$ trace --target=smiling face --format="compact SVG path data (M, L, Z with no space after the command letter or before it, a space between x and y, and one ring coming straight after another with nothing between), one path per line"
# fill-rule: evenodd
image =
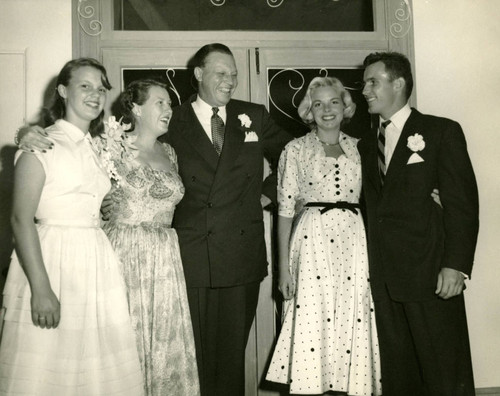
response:
M311 91L311 112L315 123L319 131L328 132L340 130L340 126L343 119L344 107L345 107L339 90L332 86L320 86Z
M379 114L383 119L388 119L406 104L406 100L404 96L404 80L401 78L391 80L390 76L387 71L383 62L379 61L366 67L364 74L364 84L363 94L368 104L368 110L370 114Z
M134 104L134 112L138 128L142 131L148 130L153 132L156 136L160 136L167 132L169 123L172 115L171 102L168 92L162 87L153 85L149 89L148 93L149 97L142 105Z
M71 77L67 86L60 84L57 88L59 95L64 99L66 108L64 119L80 128L82 131L87 132L91 121L97 118L102 111L106 100L107 90L104 86L102 80L103 77L101 71L91 66L83 66L73 71Z
M195 76L199 83L199 95L205 102L214 107L225 106L231 98L238 84L237 77L237 70L233 56L219 52L212 52L206 57L204 66L195 68Z

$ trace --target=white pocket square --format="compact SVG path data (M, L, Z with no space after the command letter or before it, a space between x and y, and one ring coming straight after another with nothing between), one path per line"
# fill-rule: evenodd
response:
M253 131L248 131L250 132L245 132L245 138L244 142L256 142L260 139L258 139L258 135Z
M423 162L424 162L424 159L417 153L413 153L410 157L407 163L407 165L412 164Z

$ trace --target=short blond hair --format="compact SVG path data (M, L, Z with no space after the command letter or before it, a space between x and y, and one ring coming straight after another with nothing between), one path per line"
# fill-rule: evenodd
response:
M342 121L342 125L348 122L354 116L356 105L353 101L351 96L340 80L334 77L315 77L309 84L305 95L298 107L298 113L303 121L311 126L315 126L314 118L311 111L312 103L311 95L313 90L319 87L332 87L338 90L345 107L343 112L344 120Z

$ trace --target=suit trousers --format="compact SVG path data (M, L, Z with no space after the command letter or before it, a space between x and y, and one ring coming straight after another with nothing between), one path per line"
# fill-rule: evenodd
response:
M375 302L375 310L381 358L383 396L475 396L470 349L463 294L447 300L437 298L430 300L411 302L397 302L388 297Z
M195 341L201 392L201 396L245 396L245 351L250 329L256 312L260 282L222 288L187 288Z

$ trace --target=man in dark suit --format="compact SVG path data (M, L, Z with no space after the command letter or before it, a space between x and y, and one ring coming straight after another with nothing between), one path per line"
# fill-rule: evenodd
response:
M267 275L267 265L262 206L262 202L270 202L269 198L262 198L263 193L271 198L276 195L276 181L268 180L263 184L264 155L272 164L276 164L283 147L292 138L274 124L264 106L231 99L237 84L237 70L231 50L222 44L210 44L201 48L193 57L194 75L198 83L198 94L175 109L165 139L176 151L180 172L185 188L185 195L175 210L174 225L179 237L195 339L202 391L203 395L231 396L244 395L245 347L256 310L260 282Z
M444 396L474 395L474 386L463 293L465 278L470 277L478 231L478 191L463 132L459 124L447 119L421 114L407 104L412 91L413 81L410 63L404 55L396 53L373 53L364 60L364 94L371 114L378 115L375 128L370 135L362 139L358 145L362 160L364 200L366 204L371 286L374 299L381 355L383 396L435 395ZM432 189L438 189L442 207L431 198Z

